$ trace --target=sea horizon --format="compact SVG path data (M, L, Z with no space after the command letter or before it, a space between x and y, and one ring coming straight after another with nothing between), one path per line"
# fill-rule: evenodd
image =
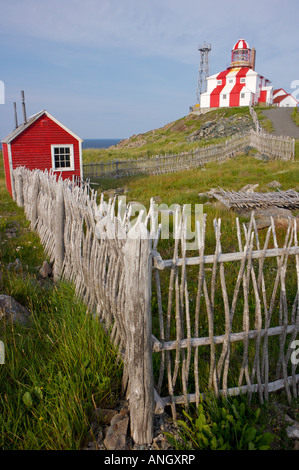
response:
M111 146L115 145L121 141L123 139L84 139L82 143L82 149L93 149L108 148Z
M111 146L115 145L121 141L123 139L83 139L82 145L82 149L95 149L108 148ZM2 145L0 141L0 151L2 151Z

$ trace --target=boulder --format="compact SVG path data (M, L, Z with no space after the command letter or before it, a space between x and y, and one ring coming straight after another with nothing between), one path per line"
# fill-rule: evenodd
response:
M52 264L51 264L46 261L44 261L42 266L39 271L40 274L43 279L44 277L44 279L48 277L52 274Z
M104 441L105 448L108 450L126 450L126 446L127 436L129 421L129 410L125 413L120 412L112 418L112 419L105 438Z
M280 208L272 207L268 209L255 209L255 217L258 230L264 228L271 226L271 217L273 217L275 225L283 226L287 227L289 222L289 218L294 219L291 211L287 209Z
M279 188L281 187L281 183L275 180L267 184L267 187L272 188Z
M259 184L247 184L247 185L241 188L241 191L248 193L252 193L258 188Z
M0 319L4 318L9 320L13 322L13 323L17 322L23 325L27 325L29 322L31 314L27 308L18 303L15 299L8 295L2 294L0 296Z
M295 422L295 424L291 426L287 427L286 431L289 438L292 439L299 439L299 423L297 422Z
M17 258L13 263L9 263L7 266L8 271L10 271L14 270L16 272L21 272L22 270L22 264L20 260L20 259Z

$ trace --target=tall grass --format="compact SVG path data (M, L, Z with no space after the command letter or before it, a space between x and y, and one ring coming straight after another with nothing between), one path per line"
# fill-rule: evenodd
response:
M0 448L14 450L80 449L83 445L89 429L89 424L94 406L114 407L118 397L123 365L117 361L116 352L112 347L100 323L87 311L86 307L77 297L71 284L61 282L55 285L50 279L43 280L39 277L37 267L46 258L37 235L30 231L22 209L16 206L6 189L3 177L3 166L0 165L0 267L2 274L2 283L0 275L0 292L10 295L31 311L31 322L26 326L14 325L8 320L0 320L0 339L5 345L5 364L0 366ZM14 262L16 258L20 259L22 264L21 271L8 270L8 264ZM14 228L14 235L9 238L9 233Z
M0 369L0 445L6 449L80 449L89 428L91 413L95 406L114 407L121 375L121 366L116 364L116 355L107 338L101 325L86 311L86 307L76 298L73 287L63 282L46 292L36 285L32 288L30 279L23 284L23 295L27 295L27 303L32 313L30 325L24 328L6 321L1 330L1 338L5 346L5 363ZM6 291L13 291L18 280L10 276Z

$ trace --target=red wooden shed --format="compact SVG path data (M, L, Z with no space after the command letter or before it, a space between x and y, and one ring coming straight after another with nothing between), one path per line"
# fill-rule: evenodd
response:
M75 177L83 178L82 159L82 139L75 134L45 110L44 110L26 119L24 123L16 127L7 137L2 140L2 147L4 163L6 183L7 188L12 196L12 179L11 174L14 169L20 166L26 167L32 170L36 169L45 170L53 170L53 172L61 175L63 179Z

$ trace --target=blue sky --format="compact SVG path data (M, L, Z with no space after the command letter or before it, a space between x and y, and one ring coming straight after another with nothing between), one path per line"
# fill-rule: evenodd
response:
M287 0L283 3L277 0L254 0L250 2L185 0L40 0L0 0L0 79L5 85L5 104L0 104L0 138L5 137L14 127L13 101L17 102L19 123L22 122L21 90L25 90L26 103L28 116L45 109L83 138L123 138L159 127L188 114L189 106L196 103L196 90L199 62L198 45L205 41L212 44L210 56L210 74L221 72L229 64L231 48L239 38L244 38L257 50L256 70L270 80L275 88L281 87L290 93L292 81L299 80L298 53L298 21L299 5L298 0Z

